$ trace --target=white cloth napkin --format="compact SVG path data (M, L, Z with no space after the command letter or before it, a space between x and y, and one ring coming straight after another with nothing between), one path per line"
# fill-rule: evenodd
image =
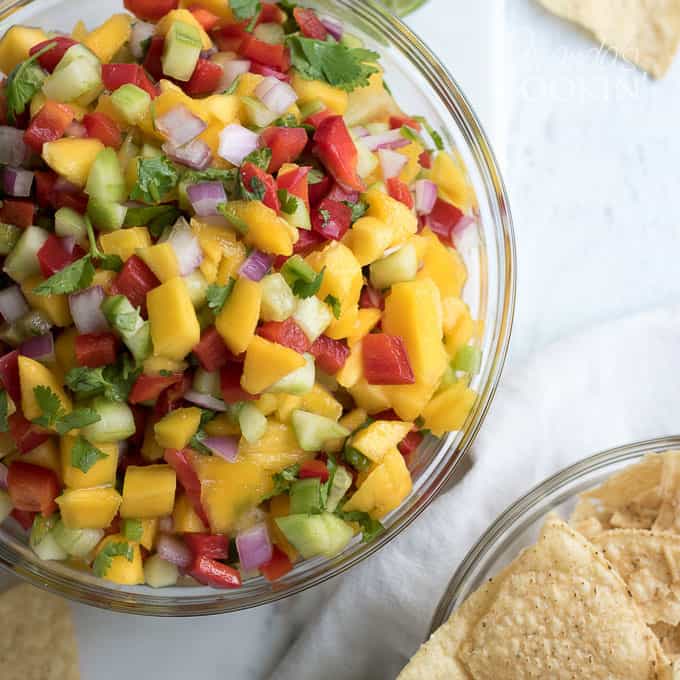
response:
M380 552L334 583L335 588L325 605L308 624L271 677L277 680L315 680L321 677L337 680L393 680L428 632L431 616L454 570L488 525L512 502L542 480L562 468L597 451L638 440L679 433L680 429L680 305L621 320L554 344L528 362L509 366L472 454L473 467L458 484L435 501L414 524Z

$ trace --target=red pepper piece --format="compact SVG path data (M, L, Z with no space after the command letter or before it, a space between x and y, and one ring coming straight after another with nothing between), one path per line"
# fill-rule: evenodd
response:
M24 511L14 508L10 513L11 517L17 521L23 529L27 531L31 529L34 521L35 517L38 513L34 512Z
M332 178L328 176L324 176L319 182L313 183L309 183L309 198L311 206L316 206L327 196L333 184Z
M323 122L328 119L334 117L335 114L331 111L327 109L322 110L310 115L306 118L304 122L309 125L313 127L318 129Z
M156 80L160 80L163 76L162 61L161 62L164 46L164 38L160 36L153 36L146 53L143 64L143 68Z
M328 35L328 31L315 12L311 9L296 7L293 11L294 17L303 35L309 38L325 41Z
M411 210L414 206L414 199L412 194L408 187L408 185L396 177L387 179L387 187L389 195L394 199L401 202Z
M33 224L36 208L35 204L28 200L12 199L4 198L2 207L0 207L0 221L7 224L11 224L21 228L25 228Z
M308 175L311 168L307 167L301 167L278 175L277 180L277 185L278 189L283 189L287 191L291 194L303 200L308 210L310 205L309 196Z
M257 399L257 395L253 395L244 390L241 386L241 379L243 372L243 365L238 363L229 363L220 369L220 384L223 400L228 404Z
M329 198L325 198L312 213L311 219L312 225L312 229L326 239L340 240L348 230L351 225L352 210L346 204L333 200Z
M29 55L32 56L50 44L56 43L55 46L38 57L38 61L41 67L51 74L63 57L66 51L78 42L66 36L56 36L49 39L33 45L29 51Z
M339 202L347 202L351 204L355 204L359 201L360 195L358 191L348 190L337 183L335 183L326 197L328 199Z
M295 254L300 254L304 255L309 253L313 248L323 242L323 238L317 232L310 230L299 230L299 240L294 244L293 249Z
M102 65L102 79L107 90L114 91L126 84L132 84L144 90L153 98L159 95L156 87L150 80L145 70L140 65L131 63L110 63Z
M332 116L327 118L319 125L314 136L316 154L336 181L345 186L358 191L363 191L365 187L357 173L358 153L355 145L350 135L342 116Z
M8 467L7 482L8 492L14 508L24 511L39 512L46 517L58 509L55 500L60 491L58 480L53 470L20 461L15 461Z
M291 82L291 77L287 74L279 71L269 66L252 61L251 60L250 73L261 75L264 77L273 77L281 81L289 83Z
M399 451L405 456L411 455L420 445L424 438L420 431L413 430L406 435L406 437L398 444Z
M220 20L220 17L214 14L200 5L193 5L189 10L205 31L211 31L217 24Z
M304 150L308 142L308 135L304 128L286 127L271 127L264 130L262 134L262 139L265 145L269 147L272 151L272 158L268 169L270 173L274 173L278 171L284 163L294 162Z
M98 333L81 334L75 337L75 353L76 361L79 366L83 366L91 368L96 368L114 363L116 359L117 337L112 333L108 332Z
M136 15L141 20L156 22L172 10L177 8L179 4L178 0L124 0L124 5L127 10Z
M38 262L43 275L46 279L73 262L73 253L69 253L65 248L61 240L53 234L49 234L48 238L38 251L37 256Z
M282 322L272 321L263 323L257 330L257 334L266 339L272 342L277 343L301 353L309 351L311 344L305 333L293 319L289 318Z
M68 106L48 99L39 111L31 120L23 136L24 142L39 154L42 150L42 144L60 139L74 118L73 110Z
M453 245L452 236L453 230L463 216L463 213L456 207L449 203L438 198L435 203L434 208L426 220L427 225L440 239L440 240L448 245Z
M180 380L168 387L158 396L154 409L154 416L159 419L163 417L173 410L181 406L184 396L191 387L192 383L192 376L189 372L185 372Z
M391 129L399 129L404 126L406 126L416 131L420 132L422 128L421 124L413 118L406 116L391 116L389 119L389 124Z
M255 192L256 188L253 183L254 178L258 180L257 187L264 187L264 195L261 201L278 214L280 211L280 205L277 193L277 187L276 182L272 176L251 162L247 162L242 165L240 170L242 182L248 191Z
M329 472L325 463L322 460L314 459L301 463L298 475L299 479L312 478L319 478L323 484L329 479Z
M244 22L232 23L221 27L211 34L216 43L220 51L227 51L238 52L243 41L247 34L246 28L249 22L245 21Z
M200 583L217 588L237 588L241 586L241 579L239 571L222 563L205 556L200 555L196 555L188 571L191 576Z
M83 118L83 124L86 129L88 137L99 139L104 145L117 149L122 145L122 134L120 129L116 122L104 113L98 112L85 114Z
M139 256L133 255L124 264L122 268L113 281L111 285L111 294L120 294L125 295L134 307L140 307L142 315L146 317L146 296L149 291L161 284L155 275Z
M147 409L143 407L135 405L130 405L134 420L135 428L135 432L129 439L130 446L133 450L137 450L142 446L145 433L145 429L147 414Z
M415 383L415 378L403 340L400 336L394 336L383 333L376 333L365 336L362 341L362 353L364 374L369 385L402 385Z
M229 362L235 360L234 356L227 347L215 326L212 326L202 332L200 341L192 350L198 359L201 366L205 371L212 372L218 370L224 366Z
M18 449L22 453L27 453L43 443L49 439L49 434L26 419L21 413L17 411L8 418L9 432Z
M290 57L287 48L282 44L270 44L260 40L248 32L243 38L239 47L239 53L244 57L255 61L264 65L270 66L282 72L287 72L290 67Z
M195 511L202 521L205 526L209 528L209 521L201 502L201 483L190 459L189 450L184 450L166 449L164 453L164 459L176 472L177 479L184 490Z
M273 546L272 558L266 563L260 566L259 570L268 581L272 582L277 580L292 570L293 565L288 556L277 546Z
M385 304L384 296L378 291L367 284L362 290L361 293L359 303L360 308L372 308L384 310Z
M325 335L322 335L311 345L310 352L315 358L317 366L329 375L333 375L339 371L344 365L350 353L350 351L345 341L333 339Z
M432 164L432 159L430 151L423 151L419 157L419 163L422 167L426 169L430 169Z
M287 14L274 4L263 4L262 8L256 24L265 23L274 23L283 24L287 19Z
M184 91L191 97L197 97L212 94L216 89L223 75L223 70L220 65L207 59L200 58L197 63L193 73L190 79L183 86Z
M219 534L195 533L185 533L183 539L194 555L205 556L215 560L226 559L229 555L229 540L227 536Z
M168 376L141 374L136 380L129 394L128 400L131 404L135 404L155 400L167 388L182 380L183 373L174 373Z
M20 382L18 366L18 359L19 353L17 349L0 356L0 383L8 393L15 403L19 403L21 399L20 386Z

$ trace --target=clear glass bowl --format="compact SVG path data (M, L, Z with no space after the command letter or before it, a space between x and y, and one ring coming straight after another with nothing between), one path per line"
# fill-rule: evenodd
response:
M680 435L639 442L600 452L561 471L542 482L506 509L488 529L466 556L452 577L433 617L428 639L469 596L516 558L520 550L535 543L547 514L553 510L567 520L575 506L578 495L597 486L616 472L637 462L647 454L680 448Z
M373 554L416 519L449 480L462 456L467 452L482 423L497 386L507 350L514 309L516 256L512 226L505 189L492 151L477 118L453 78L425 45L401 22L372 0L318 0L313 5L323 13L340 19L370 47L380 52L387 80L405 111L424 115L443 133L446 144L457 149L465 163L478 201L478 229L461 247L470 274L464 295L475 317L484 320L482 369L472 384L479 396L463 429L440 440L425 441L418 453L413 471L414 487L411 496L385 520L386 532L370 545L354 540L343 552L331 560L319 558L303 562L281 580L271 585L261 577L248 580L239 590L222 591L201 587L180 587L155 590L145 587L118 586L56 563L42 563L27 546L24 534L7 525L0 530L0 563L28 581L79 601L113 610L150 615L189 616L233 611L268 603L307 589L343 572ZM85 3L72 0L0 0L0 35L13 24L24 24L68 32L79 18L91 28L122 9L122 0L107 0Z

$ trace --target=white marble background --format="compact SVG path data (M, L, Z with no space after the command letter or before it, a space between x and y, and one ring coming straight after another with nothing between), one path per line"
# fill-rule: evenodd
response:
M543 12L532 0L490 0L433 0L407 20L452 70L483 119L502 162L509 190L519 247L518 308L510 361L522 359L554 340L587 326L680 299L679 247L680 243L680 115L680 62L662 82L656 82L600 50L576 30ZM187 620L144 619L108 613L82 606L75 606L84 680L200 678L204 680L261 679L275 668L277 659L315 607L323 607L326 590L320 589L274 605L233 615Z

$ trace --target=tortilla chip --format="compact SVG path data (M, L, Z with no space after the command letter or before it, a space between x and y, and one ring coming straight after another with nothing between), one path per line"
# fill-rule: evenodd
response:
M0 677L4 680L79 680L78 655L74 628L70 608L64 600L25 583L15 587L0 595L0 619L2 630L0 637Z
M675 661L680 659L680 626L674 626L664 623L658 623L650 626L652 630L658 639L664 651L671 660Z
M656 78L662 77L670 66L680 42L680 2L676 0L538 0L544 7L555 14L581 26L620 57L638 66Z

